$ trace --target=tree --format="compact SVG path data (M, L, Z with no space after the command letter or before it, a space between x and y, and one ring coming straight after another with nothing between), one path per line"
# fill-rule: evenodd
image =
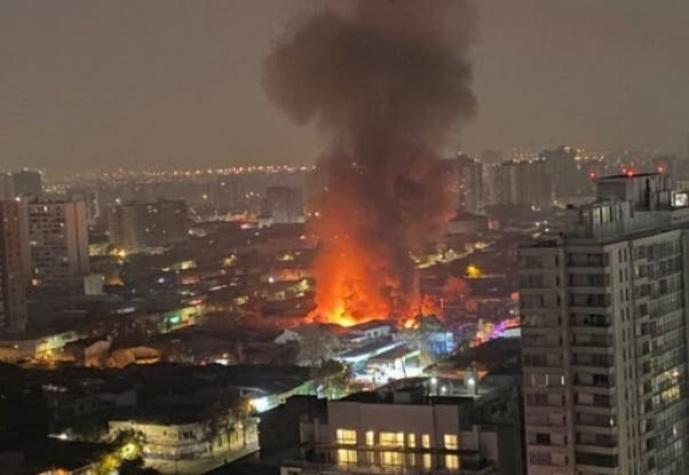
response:
M123 460L119 468L119 475L156 475L160 473L152 468L144 466L143 458L139 457L132 460Z
M353 375L352 371L350 366L334 360L325 361L320 367L313 368L312 373L312 378L318 380L324 386L327 397L332 399L340 397L348 393Z
M143 452L144 437L142 433L131 429L120 431L115 437L110 445L111 449L107 452L103 453L96 464L95 471L97 475L109 475L120 470L123 464L127 463L127 467L131 469L136 466L135 460L141 459Z

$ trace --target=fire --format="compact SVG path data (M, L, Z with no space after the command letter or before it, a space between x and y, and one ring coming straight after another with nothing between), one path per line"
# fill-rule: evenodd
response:
M455 142L456 130L475 114L476 100L471 88L472 68L466 52L473 36L473 16L461 1L448 2L407 0L395 2L356 1L345 11L327 8L306 19L297 30L278 44L265 61L264 83L268 97L298 124L315 126L324 138L325 151L318 161L316 182L310 202L310 224L312 233L319 238L319 248L312 268L316 283L316 310L310 315L312 319L348 325L377 318L394 318L401 323L430 307L420 299L417 270L410 255L442 235L446 222L455 214L450 162L440 158L441 151ZM458 21L447 21L451 14Z
M381 287L381 282L377 280L381 273L376 267L376 259L365 246L359 245L349 236L337 240L323 249L316 259L313 268L317 283L316 303L317 307L311 317L345 326L349 326L376 318L387 318L392 312L390 301L385 298L385 292Z

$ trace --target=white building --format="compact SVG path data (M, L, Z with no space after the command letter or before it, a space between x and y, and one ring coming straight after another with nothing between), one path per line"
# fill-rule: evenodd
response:
M519 249L524 400L529 475L644 475L689 473L687 461L689 409L687 394L688 323L687 302L689 295L689 210L686 193L671 192L668 177L653 174L616 176L599 180L596 203L570 211L569 229L560 238Z
M312 459L283 462L282 475L313 474L375 473L416 474L518 474L520 465L518 443L513 431L520 429L506 425L489 425L478 422L477 399L455 397L428 397L423 386L396 390L388 388L374 392L359 393L340 400L328 400L327 420L315 418L301 423L301 440Z
M182 460L196 459L214 457L218 452L235 451L242 449L253 449L258 450L258 438L255 419L251 418L244 421L232 421L229 417L225 420L218 421L215 425L210 421L204 420L184 420L178 417L174 417L168 422L163 419L159 421L131 420L111 420L108 425L110 435L113 439L121 431L133 430L143 435L143 458L149 463L153 464L157 461Z

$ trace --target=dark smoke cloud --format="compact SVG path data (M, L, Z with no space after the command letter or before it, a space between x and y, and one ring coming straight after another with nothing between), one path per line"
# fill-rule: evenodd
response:
M323 216L315 228L323 240L323 254L342 252L349 247L369 260L366 271L371 282L356 284L378 286L378 292L391 301L393 310L408 304L414 283L414 270L409 254L437 233L447 219L451 204L443 183L443 166L437 155L453 137L463 122L475 114L476 101L471 89L472 71L466 54L473 35L473 13L464 1L440 0L337 0L332 7L304 20L266 59L264 83L268 96L299 124L316 124L327 139L328 147L319 164L324 190L314 197L314 206Z

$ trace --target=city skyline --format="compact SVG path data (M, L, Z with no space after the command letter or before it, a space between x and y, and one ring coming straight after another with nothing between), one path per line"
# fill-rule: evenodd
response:
M302 14L321 8L327 1L196 2L192 5L176 2L86 2L78 0L47 4L6 0L0 2L0 36L4 51L4 77L0 84L0 96L4 105L0 118L1 169L33 167L57 171L91 168L163 168L195 165L212 167L276 163L313 163L323 147L315 132L292 124L267 101L261 85L262 63L272 44L285 34L285 25L298 25ZM505 1L475 3L479 27L470 55L474 63L474 85L478 101L478 115L452 146L476 154L484 149L539 148L571 143L590 148L656 147L665 152L685 153L689 114L689 94L682 85L689 79L689 64L683 52L689 33L681 27L689 6L669 0L649 11L641 1L576 2L531 0L516 5Z

